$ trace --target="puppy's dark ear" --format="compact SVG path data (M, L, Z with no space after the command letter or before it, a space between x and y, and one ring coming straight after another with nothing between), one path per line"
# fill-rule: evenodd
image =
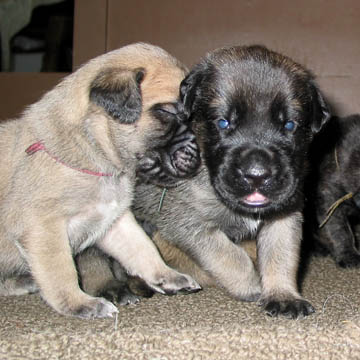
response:
M321 129L328 121L331 117L330 110L323 96L318 88L315 83L311 81L310 85L312 100L312 109L313 119L311 124L311 128L314 134L318 133Z
M184 106L185 113L189 116L194 108L196 101L200 94L200 85L204 77L204 67L200 64L195 66L193 70L187 75L180 85L180 98Z
M90 101L103 108L107 113L109 115L123 124L132 124L140 117L142 109L142 101L140 85L145 75L145 69L141 68L133 70L110 68L112 69L107 69L98 74L90 86Z

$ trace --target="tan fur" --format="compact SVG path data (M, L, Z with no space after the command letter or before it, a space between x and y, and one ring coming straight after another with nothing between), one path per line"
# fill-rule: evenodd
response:
M198 286L191 278L174 271L164 264L153 244L141 229L128 209L132 201L136 164L146 151L153 138L161 136L165 130L161 122L153 117L149 110L156 103L173 102L177 100L179 85L184 76L184 67L161 48L145 44L133 44L93 59L63 81L36 103L28 108L20 118L3 123L0 128L0 143L2 175L0 179L0 294L16 294L34 290L34 284L23 285L21 280L32 276L43 297L54 309L63 314L85 317L97 317L110 316L117 311L116 307L104 299L92 297L80 290L72 256L92 245L98 245L110 255L121 262L125 261L130 273L145 279L152 288L164 292L166 285L174 291L181 286ZM106 87L115 91L128 91L131 96L136 85L135 75L137 69L142 69L145 75L141 82L141 116L132 124L125 124L112 117L101 107L90 101L89 94L91 86ZM56 161L43 150L27 156L25 149L41 140L49 152L68 166ZM69 167L112 174L100 177L83 173Z
M263 298L271 298L272 296L287 299L291 296L296 297L300 299L300 295L296 290L297 286L296 282L299 259L299 252L302 235L301 231L302 217L302 213L294 213L287 217L271 222L265 224L260 233L258 239L259 267L260 271L263 275L262 278ZM287 259L286 263L281 259Z
M182 272L186 273L193 277L201 286L214 286L216 285L214 281L210 275L204 270L184 252L179 249L174 245L170 243L161 237L159 232L156 232L152 238L157 247L166 263L173 268L175 268Z
M95 296L99 296L102 292L102 287L109 282L113 281L113 275L109 263L109 258L104 256L96 256L98 250L94 247L90 247L81 253L77 258L77 265L83 290L88 294Z
M182 272L188 274L194 278L201 286L206 287L215 287L216 283L210 274L209 274L203 269L192 259L184 252L171 243L162 238L159 232L156 232L152 238L157 247L166 263L173 268L177 269ZM241 248L243 248L250 257L254 264L256 264L257 258L257 253L256 244L255 240L244 240L241 244Z

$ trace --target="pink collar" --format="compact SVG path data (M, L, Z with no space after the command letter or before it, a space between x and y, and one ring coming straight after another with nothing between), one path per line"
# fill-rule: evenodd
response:
M45 146L41 141L39 141L29 146L25 151L28 155L32 155L39 151L43 151L49 155L47 156L49 156L57 162L67 167L77 171L91 175L102 177L105 177L112 176L114 175L100 172L96 172L86 169L78 169L71 166L65 163L61 160L55 156L50 153Z

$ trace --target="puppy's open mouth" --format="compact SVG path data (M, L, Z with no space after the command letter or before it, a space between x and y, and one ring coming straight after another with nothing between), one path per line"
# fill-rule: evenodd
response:
M258 207L267 205L270 202L269 199L262 194L256 191L252 193L243 198L243 201L246 205L251 206Z

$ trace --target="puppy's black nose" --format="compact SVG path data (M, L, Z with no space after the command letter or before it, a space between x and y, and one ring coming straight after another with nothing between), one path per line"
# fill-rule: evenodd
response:
M260 149L246 149L239 155L237 166L237 170L240 175L247 184L253 188L259 188L267 184L273 176L273 170L271 165L272 159L270 152Z
M271 170L262 164L255 164L255 165L248 168L242 170L244 180L248 183L251 187L258 188L264 185L271 177Z

